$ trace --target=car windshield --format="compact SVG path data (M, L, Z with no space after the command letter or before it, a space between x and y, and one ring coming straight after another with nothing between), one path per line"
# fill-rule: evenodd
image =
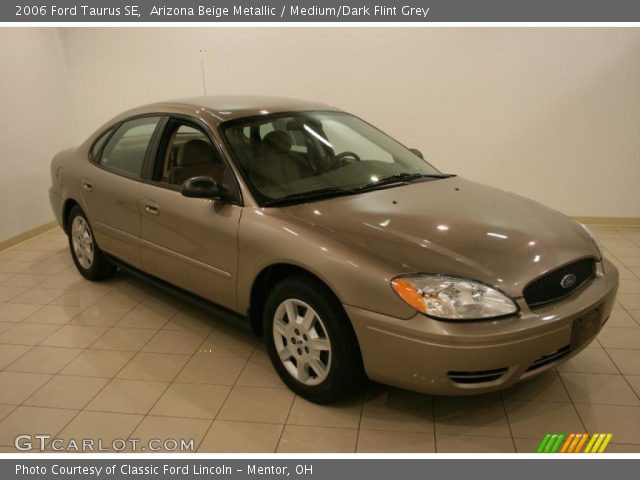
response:
M223 125L223 133L231 150L258 200L266 206L359 192L437 178L446 177L415 153L367 123L349 114L338 112L301 112L257 117L231 121Z

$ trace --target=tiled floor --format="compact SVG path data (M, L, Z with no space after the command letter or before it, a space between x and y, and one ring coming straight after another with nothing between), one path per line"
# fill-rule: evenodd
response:
M23 433L46 433L66 439L94 438L109 442L115 438L161 438L194 439L199 452L494 452L533 451L543 434L552 431L577 432L614 432L610 452L640 452L640 228L594 227L610 259L620 268L621 282L617 308L598 338L587 350L557 369L506 391L478 397L457 398L431 397L371 383L359 398L328 407L313 405L290 393L276 376L261 344L251 335L219 322L123 274L106 283L88 283L77 273L68 253L66 239L60 230L54 230L0 253L0 451L13 451L14 436Z

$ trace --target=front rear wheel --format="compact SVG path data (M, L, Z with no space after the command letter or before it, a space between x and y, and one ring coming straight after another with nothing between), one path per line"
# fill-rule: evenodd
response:
M351 394L361 386L364 375L358 344L351 325L338 300L324 285L307 276L297 276L282 281L273 288L267 299L264 315L264 332L267 348L274 367L284 382L297 394L315 403L328 403Z
M93 281L102 280L111 277L115 273L116 267L106 257L96 244L90 225L83 211L79 206L74 206L71 211L68 218L67 229L71 254L75 264L80 273L86 278Z

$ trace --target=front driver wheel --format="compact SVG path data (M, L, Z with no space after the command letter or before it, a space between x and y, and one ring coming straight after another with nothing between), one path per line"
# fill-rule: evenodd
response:
M267 348L272 362L281 379L297 394L315 403L329 403L352 393L360 387L364 376L360 353L356 338L350 323L340 304L326 287L313 279L303 276L297 276L285 280L276 285L270 293L265 307L264 318L264 331Z
M116 267L108 260L104 254L98 247L94 239L93 233L86 217L82 210L79 206L74 206L69 214L67 228L70 250L75 264L80 273L86 278L93 281L102 280L111 277L116 272Z

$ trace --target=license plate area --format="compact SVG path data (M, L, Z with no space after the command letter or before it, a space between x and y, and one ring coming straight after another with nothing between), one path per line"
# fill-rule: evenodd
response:
M571 339L571 346L572 350L578 348L597 335L601 328L603 317L602 313L603 311L602 306L598 306L593 310L586 314L578 318L573 321Z

